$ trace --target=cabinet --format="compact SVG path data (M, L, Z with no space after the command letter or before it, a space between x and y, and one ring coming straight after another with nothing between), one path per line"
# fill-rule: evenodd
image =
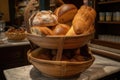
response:
M97 13L97 15L95 25L96 30L95 34L95 38L92 42L92 43L97 44L104 46L111 47L111 48L120 49L120 0L94 0L95 4L95 7L94 7Z
M107 57L108 57L115 60L120 61L120 53L119 55L120 51L120 0L92 0L93 4L94 3L93 5L97 13L95 24L95 28L96 32L95 33L95 37L91 42L92 44L90 46L92 53Z
M0 80L6 80L4 74L3 75L3 70L7 69L12 68L23 66L30 64L28 61L27 56L27 51L31 48L29 44L29 43L20 42L16 43L12 42L11 43L1 44L0 47L0 55L1 53L0 58Z

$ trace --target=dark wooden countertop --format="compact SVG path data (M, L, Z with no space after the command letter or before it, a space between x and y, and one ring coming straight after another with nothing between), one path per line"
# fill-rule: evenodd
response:
M28 40L16 41L12 41L8 40L4 42L5 43L0 44L0 48L3 47L7 47L16 46L25 45L29 45L30 44Z

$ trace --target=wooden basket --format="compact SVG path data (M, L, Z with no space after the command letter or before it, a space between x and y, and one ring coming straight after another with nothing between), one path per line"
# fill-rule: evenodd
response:
M87 44L90 40L91 39L93 38L94 34L94 32L89 34L84 34L73 36L49 36L43 37L36 35L30 34L30 31L29 18L30 17L32 13L30 12L34 11L34 10L36 7L34 5L37 0L30 0L30 1L27 6L24 13L24 18L28 34L27 35L28 40L32 43L34 43L31 45L35 45L34 44L40 47L44 48L53 49L57 49L61 47L62 49L60 50L65 49L69 49L78 48L83 46Z
M45 75L53 77L60 78L70 77L83 72L87 69L92 65L94 60L96 59L90 54L91 55L89 60L80 62L75 62L61 61L55 61L47 60L39 59L34 56L38 56L36 55L40 54L40 48L37 49L31 52L29 50L28 53L27 52L29 62L31 62L34 66L35 67L41 72Z
M29 40L34 43L34 44L43 48L54 49L58 49L61 45L63 49L69 49L78 48L83 46L87 44L87 42L88 44L90 40L94 37L94 33L90 33L92 34L84 34L73 36L50 36L42 37L38 35L28 34L27 35L28 40Z
M6 32L5 34L9 41L10 40L16 40L14 41L24 40L26 37L26 33L18 33L10 32Z

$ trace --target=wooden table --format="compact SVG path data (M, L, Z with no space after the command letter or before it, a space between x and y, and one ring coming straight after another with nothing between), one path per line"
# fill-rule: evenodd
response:
M34 69L33 65L29 65L15 68L8 69L4 70L4 73L7 80L97 80L109 75L119 72L120 72L120 62L115 61L111 59L97 55L94 55L96 59L95 60L95 61L92 66L80 75L76 77L67 79L60 79L48 77L45 76L35 68Z

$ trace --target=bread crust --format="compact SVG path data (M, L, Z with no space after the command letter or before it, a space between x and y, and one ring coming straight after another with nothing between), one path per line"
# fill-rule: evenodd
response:
M72 22L73 28L76 34L81 34L87 31L89 31L87 30L91 28L89 27L93 27L90 25L94 25L96 14L95 10L92 8L88 6L84 5L83 6L82 5L80 9L79 9Z
M58 22L61 23L65 23L71 21L74 17L77 12L77 7L75 5L71 4L64 4L62 5L55 10L54 12L58 17Z
M30 18L33 20L29 20L31 24L32 27L33 26L54 26L58 24L58 19L57 21L58 17L54 14L51 12L53 11L40 11L35 14L33 14L34 16L33 17L35 18ZM33 23L31 23L31 22L32 22Z
M70 26L65 24L58 24L53 30L54 35L65 35L68 31L70 28Z
M34 26L30 28L32 34L43 36L49 35L53 35L53 31L47 27Z

